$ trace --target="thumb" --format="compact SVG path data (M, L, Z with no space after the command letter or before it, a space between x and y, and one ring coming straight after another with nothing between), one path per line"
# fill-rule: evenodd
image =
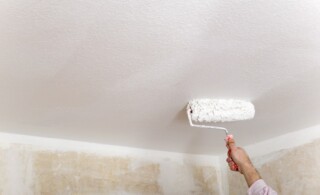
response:
M234 140L232 135L228 135L226 139L227 145L227 147L231 150L237 149L236 148L235 140Z

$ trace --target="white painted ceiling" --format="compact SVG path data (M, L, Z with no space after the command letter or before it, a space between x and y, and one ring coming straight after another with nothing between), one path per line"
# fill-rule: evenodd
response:
M219 154L225 151L223 131L189 128L184 108L190 99L203 97L216 98L238 98L253 101L256 107L256 118L251 121L222 124L229 128L241 145L247 145L320 123L320 1L316 0L240 0L225 1L221 0L167 0L161 1L135 0L63 0L59 1L39 0L2 0L0 5L0 130L6 132L68 139L159 150L206 154Z

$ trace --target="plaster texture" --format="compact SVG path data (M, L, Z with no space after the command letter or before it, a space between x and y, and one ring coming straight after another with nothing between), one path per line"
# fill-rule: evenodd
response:
M202 155L197 155L140 149L57 139L0 133L0 194L10 195L21 194L126 194L134 195L139 194L199 194L203 195L210 194L228 195L239 194L246 194L247 188L242 175L227 170L226 153L220 156ZM319 190L318 180L320 136L320 125L304 129L245 147L257 168L268 184L278 191L280 195L299 194L315 195Z
M216 0L174 0L154 1L144 0L134 1L112 0L62 0L58 1L42 0L1 0L0 8L0 131L5 132L99 143L175 152L218 155L225 151L223 131L196 129L189 127L185 111L186 103L193 98L231 98L253 101L256 108L256 117L252 121L229 123L224 124L245 146L287 133L318 124L320 120L320 55L320 2L316 0L241 0L222 1Z
M6 195L27 194L32 194L37 195L44 194L48 195L69 194L85 195L112 194L118 195L179 194L216 195L221 194L220 173L217 158L209 156L202 156L163 152L157 151L148 151L136 149L112 146L104 146L86 143L31 137L11 135L4 135L10 137L11 141L0 141L0 194ZM22 138L23 142L18 140ZM63 146L59 146L62 142Z
M243 146L251 158L253 163L263 178L273 189L277 191L279 195L296 195L304 194L317 195L320 189L318 184L320 179L318 172L320 165L319 151L320 147L320 125L301 130L281 136L248 146ZM223 190L225 194L235 195L242 194L246 194L248 188L246 182L241 174L228 171L225 164L225 154L224 156L220 156L221 164Z
M302 194L315 195L319 194L320 188L319 184L320 178L318 171L320 168L320 138L314 142L290 149L283 150L260 157L253 158L253 163L258 164L257 168L263 178L273 189L277 191L279 195L300 195ZM248 188L242 176L236 173L229 172L228 176L230 188L229 189L230 195L245 194ZM265 161L265 159L271 159L266 162L261 164L255 161Z

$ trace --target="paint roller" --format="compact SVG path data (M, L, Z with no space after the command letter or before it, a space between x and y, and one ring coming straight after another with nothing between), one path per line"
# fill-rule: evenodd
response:
M254 117L255 113L254 105L250 102L242 100L226 99L195 99L188 102L187 108L187 113L189 121L190 126L194 127L205 128L224 130L226 134L226 141L234 136L230 135L228 129L223 127L217 126L205 125L202 123L207 123L228 122L246 120L252 119ZM228 153L229 157L231 152L229 148ZM194 124L193 121L199 123L203 124ZM236 164L236 170L239 170Z

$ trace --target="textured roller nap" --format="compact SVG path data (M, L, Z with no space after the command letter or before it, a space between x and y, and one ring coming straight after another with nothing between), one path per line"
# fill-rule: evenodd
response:
M247 101L238 100L212 99L196 99L189 102L189 106L191 110L191 120L198 122L226 122L231 121L246 120L254 118L255 110L253 104Z

